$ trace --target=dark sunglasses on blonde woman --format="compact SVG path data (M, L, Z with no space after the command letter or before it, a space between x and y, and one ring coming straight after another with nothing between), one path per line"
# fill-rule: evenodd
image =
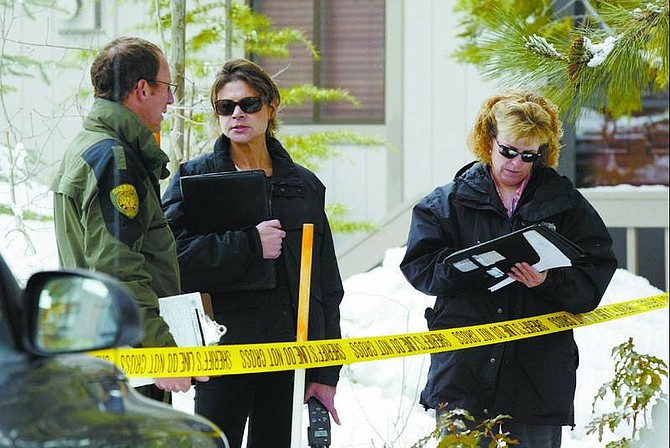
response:
M246 97L237 102L230 100L218 100L214 102L214 107L217 114L223 116L228 116L232 115L236 107L239 105L242 111L246 113L256 113L262 108L263 104L261 97Z
M541 157L541 153L538 148L538 152L520 152L518 149L500 144L496 139L497 144L499 149L499 153L504 157L508 159L514 159L518 155L520 155L523 162L530 163L534 162Z

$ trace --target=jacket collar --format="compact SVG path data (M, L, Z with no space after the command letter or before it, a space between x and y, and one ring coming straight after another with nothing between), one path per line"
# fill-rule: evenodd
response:
M496 191L494 183L487 166L479 162L475 162L467 165L457 172L455 181L458 186L457 191L457 196L467 199L483 203L490 203L494 202L492 196Z
M571 193L574 189L572 182L564 176L560 176L555 170L542 166L533 167L531 175L519 202L519 211L526 219L538 220L571 207ZM463 202L470 203L476 208L488 204L492 207L498 209L498 204L502 206L488 166L477 162L468 165L459 171L454 181L456 186L455 191L455 197ZM534 199L529 206L524 205L525 199L531 195Z
M93 132L104 133L126 145L140 157L145 167L155 175L157 179L163 179L170 176L166 166L169 160L168 156L161 150L152 132L139 118L136 114L122 104L106 99L96 98L90 112L83 122L84 129Z
M463 186L459 190L466 194L471 190L470 194L482 194L487 195L496 190L496 188L488 166L478 162L472 162L459 170L455 177L455 181ZM550 183L558 182L557 176L552 176L547 173L555 171L542 166L537 166L532 169L527 185L524 190L534 190L541 183L552 182Z
M288 153L278 140L273 137L266 136L266 143L273 165L273 179L278 180L285 180L296 175L296 166ZM230 154L230 140L223 134L215 140L214 149L214 153L220 158L221 164L218 169L229 171L236 170Z

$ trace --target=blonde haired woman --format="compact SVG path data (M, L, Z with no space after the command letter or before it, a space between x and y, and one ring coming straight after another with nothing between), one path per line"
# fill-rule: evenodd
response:
M609 233L598 214L567 178L555 172L561 149L562 126L555 106L543 97L527 91L510 91L492 97L483 102L468 138L469 147L477 160L460 170L453 181L434 190L415 206L405 255L400 269L415 288L436 298L433 307L426 310L427 327L432 330L498 322L561 311L580 313L596 309L617 266ZM562 425L575 426L573 405L578 361L578 351L571 330L549 335L449 352L432 354L428 379L420 400L425 407L436 409L438 418L442 412L456 408L468 410L479 421L507 413L514 418L502 427L526 447L553 448L560 446ZM516 263L508 274L515 282L492 293L481 283L471 282L442 262L450 253L537 223L545 223L582 248L586 255L572 266L539 272L527 262ZM485 447L490 440L482 440Z

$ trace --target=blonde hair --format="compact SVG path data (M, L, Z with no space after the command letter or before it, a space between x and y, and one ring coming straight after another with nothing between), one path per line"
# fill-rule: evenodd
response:
M510 90L491 97L484 101L477 115L475 123L467 138L467 143L470 150L481 163L491 165L491 143L498 135L499 131L503 130L509 137L515 140L537 140L543 142L540 151L542 155L539 163L554 168L558 166L561 148L560 140L563 134L563 127L558 115L558 109L553 103L539 95L528 91L520 90Z

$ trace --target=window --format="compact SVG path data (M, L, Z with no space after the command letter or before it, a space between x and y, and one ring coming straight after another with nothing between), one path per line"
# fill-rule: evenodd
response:
M576 138L576 183L578 187L588 187L623 184L640 185L659 184L668 186L669 146L669 119L668 98L667 93L643 98L643 110L631 117L623 117L616 120L593 111L584 114L577 127Z
M642 110L629 116L616 119L591 109L584 109L576 127L575 147L576 151L575 183L577 187L611 186L620 184L643 185L668 185L670 110L668 106L668 91L642 97ZM574 2L574 17L585 18L587 13L585 2Z
M384 0L294 0L288 1L266 0L253 0L254 10L269 17L275 29L290 27L300 29L314 42L321 55L320 61L313 61L310 54L303 47L295 46L292 50L290 59L257 58L259 63L272 75L285 70L274 78L280 88L309 84L325 88L342 88L357 98L361 107L355 107L349 103L304 104L286 109L282 112L283 121L289 123L383 123L385 98L384 71L385 21Z

